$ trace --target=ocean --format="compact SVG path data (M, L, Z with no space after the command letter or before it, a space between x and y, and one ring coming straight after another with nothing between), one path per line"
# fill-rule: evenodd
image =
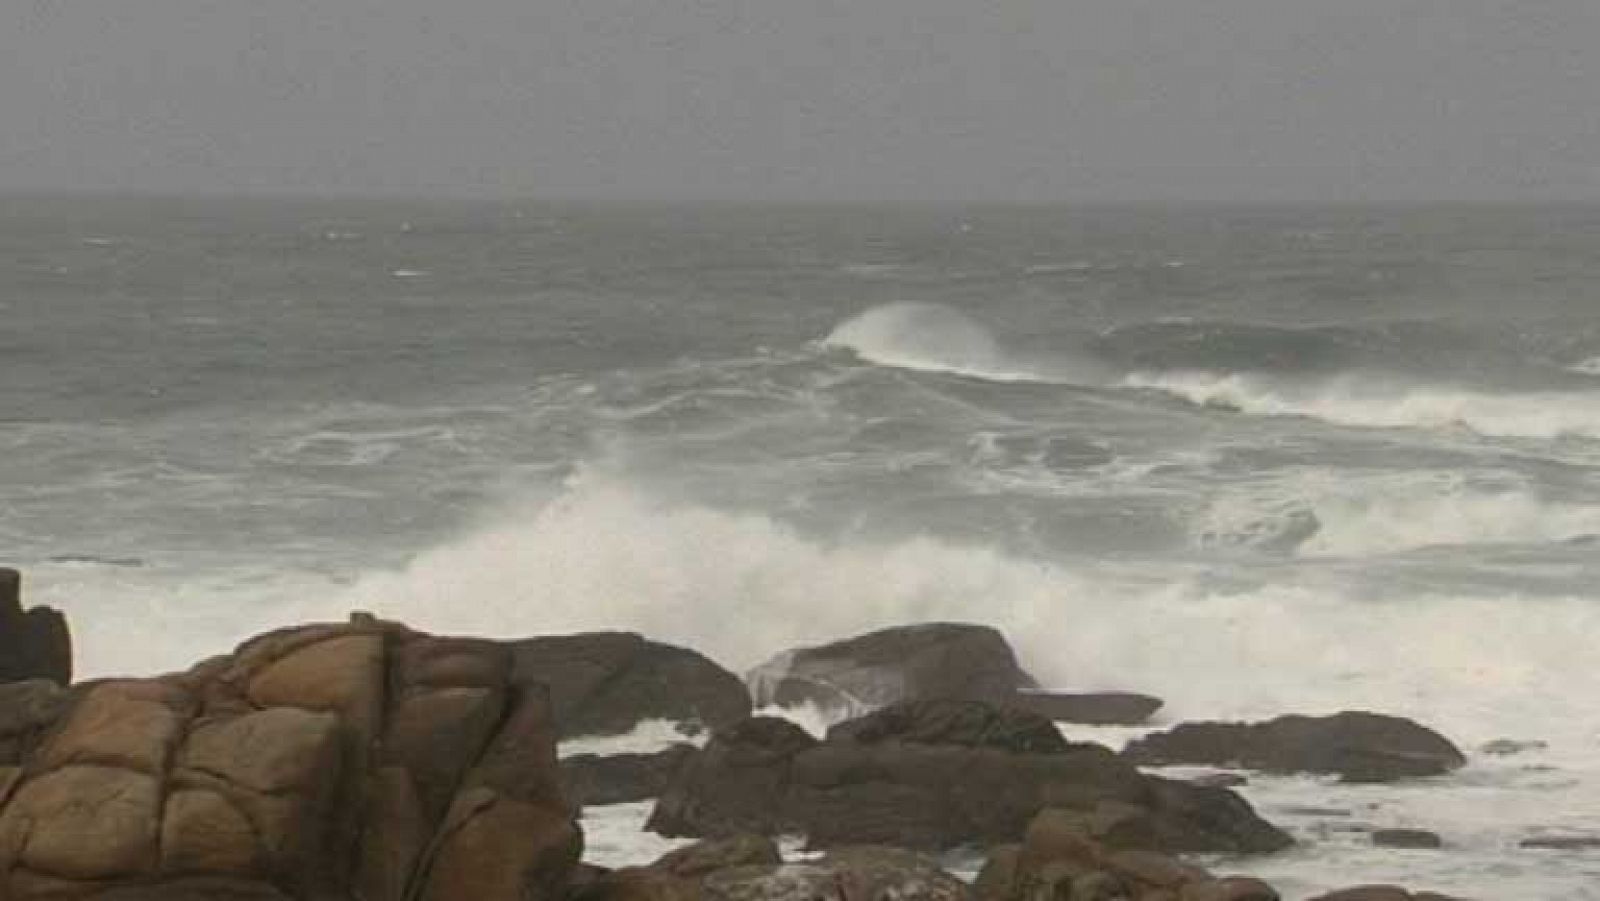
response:
M26 575L25 599L67 611L86 677L180 669L262 629L367 610L429 630L503 636L617 627L692 646L739 670L785 648L912 620L966 620L1000 627L1041 681L1058 688L1143 690L1168 700L1158 722L1368 709L1415 717L1451 736L1472 758L1459 774L1406 786L1348 787L1309 777L1253 777L1244 795L1303 843L1280 857L1219 864L1268 877L1292 900L1331 886L1383 880L1501 900L1600 898L1600 852L1519 849L1528 836L1600 834L1600 556L1600 208L1042 208L646 207L378 201L11 197L0 202L0 549ZM1442 851L1373 849L1365 833L1389 825L1437 830ZM626 860L637 812L619 811L590 843ZM1478 750L1498 738L1530 744L1512 756ZM1115 745L1128 730L1074 731Z

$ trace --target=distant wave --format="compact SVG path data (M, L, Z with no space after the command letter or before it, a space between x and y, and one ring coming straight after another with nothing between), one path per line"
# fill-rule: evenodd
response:
M1004 347L990 330L956 309L935 303L897 302L873 308L837 326L823 341L824 347L848 351L860 359L875 365L921 371L947 373L996 382L1031 382L1077 384L1100 379L1095 367L1080 359L1031 356Z
M1560 391L1501 393L1399 382L1349 375L1301 383L1253 373L1183 372L1136 372L1122 379L1123 386L1162 392L1197 405L1261 416L1311 418L1343 426L1381 428L1463 429L1489 437L1549 439L1572 437L1600 439L1600 393Z

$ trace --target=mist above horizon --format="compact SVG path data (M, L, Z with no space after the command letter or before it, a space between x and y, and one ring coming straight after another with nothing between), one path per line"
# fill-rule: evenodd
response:
M1534 3L1253 0L982 4L949 0L873 0L808 4L727 0L462 1L445 7L420 0L299 0L270 4L181 0L26 0L0 13L0 191L96 190L154 192L514 196L623 200L882 201L1526 201L1600 198L1600 68L1582 64L1600 40L1600 7L1579 1Z

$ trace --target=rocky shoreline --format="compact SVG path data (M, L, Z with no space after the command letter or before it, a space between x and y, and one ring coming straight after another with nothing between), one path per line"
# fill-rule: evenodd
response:
M1412 721L1362 711L1248 724L1188 723L1134 742L1121 752L1063 738L1054 722L1127 723L1147 719L1161 701L1137 693L1071 694L1043 691L995 629L963 623L916 624L781 653L742 679L697 652L618 632L503 640L433 636L365 615L267 633L179 674L73 683L66 624L54 610L23 611L16 571L0 571L0 901L235 899L405 901L661 901L769 899L1051 901L1269 901L1279 894L1259 879L1212 875L1193 855L1221 856L1234 871L1293 842L1226 784L1165 778L1140 767L1187 764L1330 774L1355 782L1425 779L1461 767L1466 759L1448 739ZM701 840L654 861L608 870L584 863L580 806L653 801L648 830ZM624 733L649 720L672 720L697 739L654 754L557 756L562 739ZM757 709L797 703L832 708L843 717L822 737ZM1322 895L1322 901L1445 901L1445 896L1379 885ZM971 885L939 869L936 854L974 849L988 861ZM773 839L803 835L808 854L784 862ZM1392 835L1394 847L1427 847L1424 835Z

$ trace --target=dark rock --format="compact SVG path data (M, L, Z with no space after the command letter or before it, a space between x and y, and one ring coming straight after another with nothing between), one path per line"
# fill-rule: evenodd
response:
M1438 834L1425 830L1400 828L1376 830L1372 834L1372 841L1376 846L1403 849L1440 849L1444 843Z
M718 729L750 716L751 697L739 678L695 651L650 641L631 633L587 633L573 635L540 637L512 643L514 682L546 684L553 700L560 737L627 733L645 719L696 721Z
M1215 787L1233 788L1248 785L1250 781L1243 774L1222 772L1209 774L1193 777L1190 781L1197 785Z
M700 897L699 887L694 881L685 879L649 867L626 867L599 875L570 890L567 896L568 901L697 901Z
M1184 887L1180 896L1180 901L1279 901L1280 896L1271 886L1257 879L1246 877L1229 877L1221 879L1190 884Z
M1318 896L1309 901L1463 901L1454 897L1431 892L1421 892L1413 893L1401 887L1390 885L1365 885L1335 891Z
M18 766L34 751L48 729L56 723L70 704L70 693L51 680L35 679L25 681L0 683L0 767Z
M72 651L70 634L64 615L51 607L37 607L24 611L21 602L21 574L15 569L0 567L0 683L44 678L63 686L70 684L72 675Z
M1508 756L1547 749L1548 745L1542 741L1520 741L1508 739L1498 739L1484 744L1479 748L1479 752L1493 756Z
M1528 838L1519 842L1519 847L1530 849L1555 850L1586 850L1600 848L1600 836L1556 835L1546 835Z
M1262 723L1185 723L1167 732L1154 734L1129 744L1123 755L1135 764L1153 766L1183 764L1242 767L1277 772L1335 773L1350 782L1383 782L1436 775L1461 767L1466 760L1457 748L1440 734L1407 719L1362 712L1346 712L1326 717L1287 716Z
M871 901L888 898L897 901L967 901L971 894L965 884L941 870L934 861L900 849L881 847L836 848L818 861L724 869L707 876L701 887L705 901Z
M757 717L714 736L706 748L679 771L657 805L646 828L668 836L724 836L746 831L767 835L804 833L816 848L867 843L939 851L963 845L1015 841L1038 811L1052 807L1071 808L1151 847L1174 853L1246 853L1278 850L1290 843L1285 835L1258 817L1245 801L1226 789L1201 787L1145 775L1102 746L1060 744L1048 752L1010 752L1001 748L882 738L872 743L843 738L851 729L820 743L788 722Z
M830 742L851 742L859 744L876 744L891 741L925 744L989 747L1016 753L1059 753L1068 750L1068 744L1050 720L1036 714L993 706L982 702L954 700L928 700L897 704L836 725L829 730L827 738Z
M927 623L885 629L835 643L785 652L751 671L747 677L757 706L813 704L826 709L841 709L857 715L903 701L931 699L970 699L1001 702L1036 683L1018 664L1014 652L997 630L986 626L951 623Z
M705 840L668 852L650 866L655 869L683 878L698 879L717 871L737 866L764 865L776 865L782 862L778 846L768 837L750 834L743 834L726 838Z
M1038 714L1052 721L1089 725L1141 725L1164 705L1161 699L1146 695L1130 693L1098 693L1074 694L1051 692L1021 691L1007 702L1008 706Z
M1017 881L1022 849L1021 844L1007 844L993 848L973 884L973 895L980 901L1002 901L1010 896Z
M636 802L660 797L672 776L698 749L683 742L654 753L621 754L604 756L588 754L570 756L562 759L560 765L565 797L577 806L603 805Z

